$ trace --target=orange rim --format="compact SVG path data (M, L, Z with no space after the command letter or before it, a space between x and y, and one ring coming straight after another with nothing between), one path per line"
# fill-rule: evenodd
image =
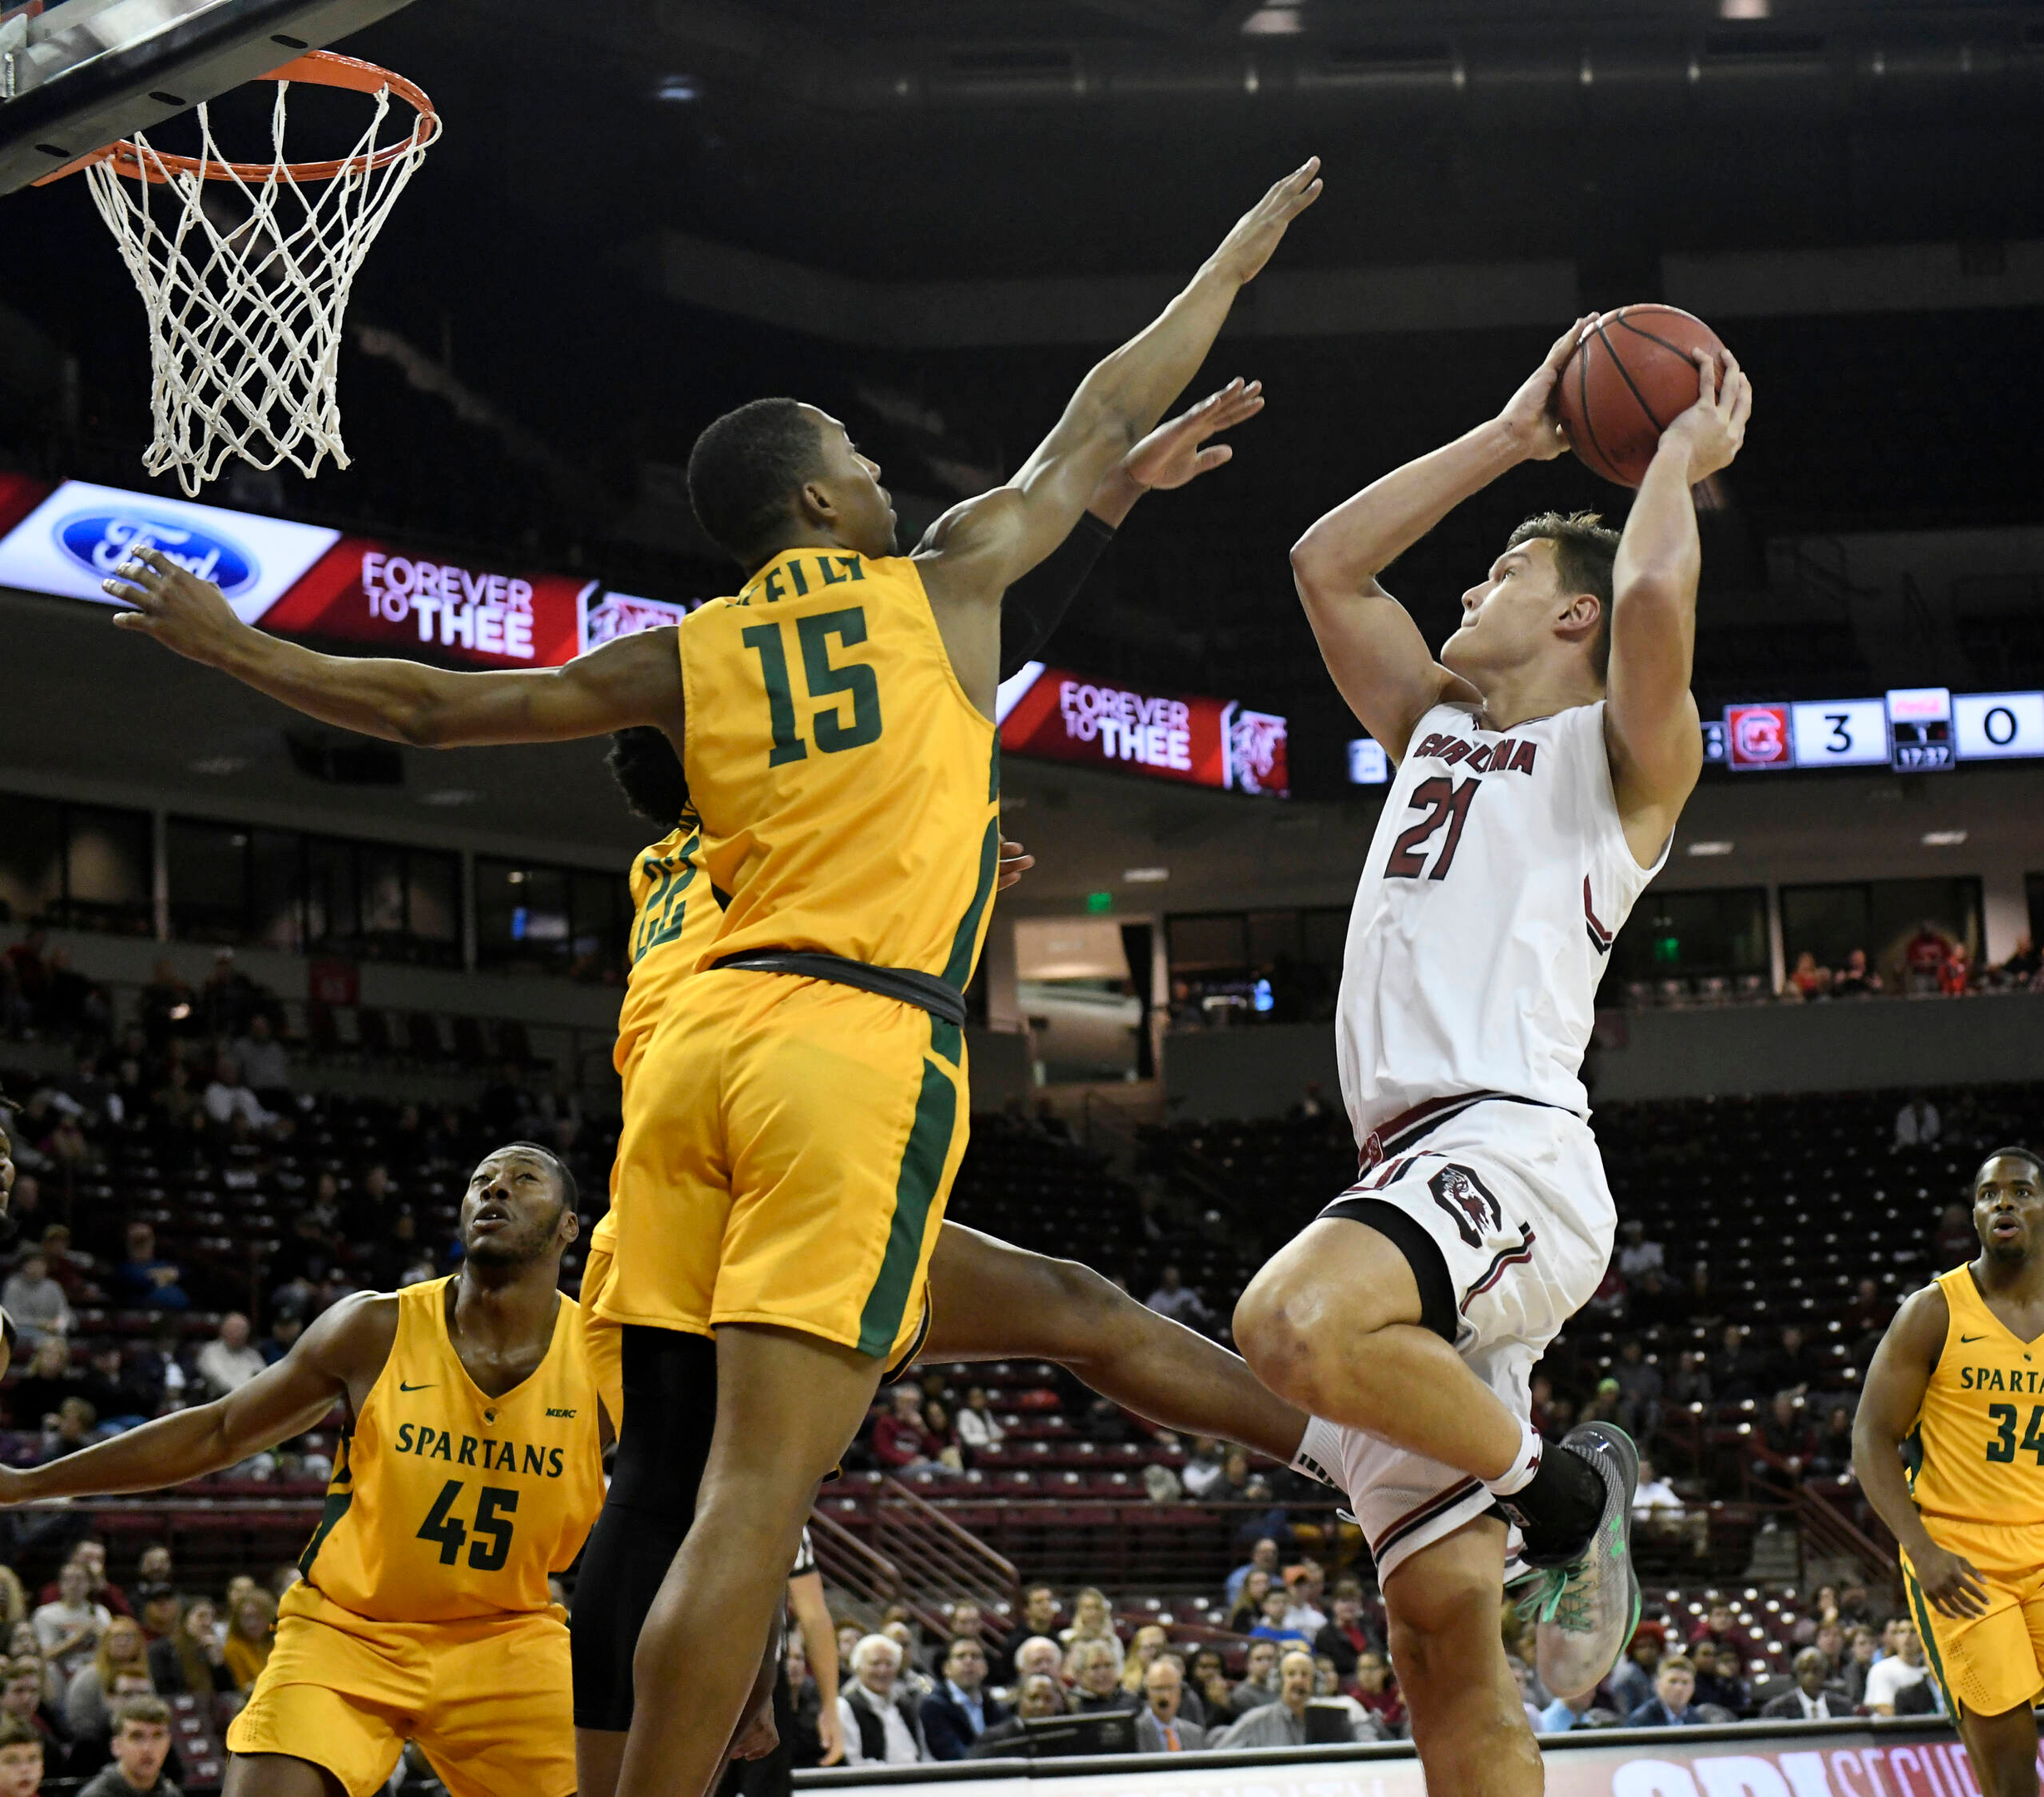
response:
M372 62L316 49L258 78L344 88L374 95L385 89L412 106L418 116L409 136L369 156L305 163L225 162L161 152L151 146L145 156L132 140L122 139L79 159L34 183L43 186L96 164L111 162L116 175L161 185L178 175L260 184L282 171L297 183L327 181L346 173L371 173L430 145L439 133L439 120L428 96L414 83Z

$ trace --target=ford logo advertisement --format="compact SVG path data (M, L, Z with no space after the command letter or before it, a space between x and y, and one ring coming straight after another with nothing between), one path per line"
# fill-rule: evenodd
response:
M47 495L0 539L0 586L116 605L101 585L135 549L152 548L200 578L217 585L244 621L258 621L339 539L334 530L81 482L66 482Z
M85 511L59 521L54 532L62 552L82 567L102 577L112 574L132 549L153 548L197 577L215 584L230 600L241 596L259 580L261 567L252 553L229 537L137 512Z

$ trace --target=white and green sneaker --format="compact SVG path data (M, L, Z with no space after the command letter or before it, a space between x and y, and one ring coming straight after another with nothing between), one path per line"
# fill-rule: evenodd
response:
M1605 1484L1605 1506L1596 1527L1581 1555L1561 1566L1542 1570L1512 1587L1527 1592L1519 1606L1521 1616L1536 1623L1536 1660L1540 1680L1554 1697L1573 1700L1595 1690L1624 1652L1640 1620L1641 1592L1630 1557L1631 1507L1640 1462L1636 1445L1623 1431L1609 1423L1594 1421L1571 1430L1561 1446L1590 1460Z

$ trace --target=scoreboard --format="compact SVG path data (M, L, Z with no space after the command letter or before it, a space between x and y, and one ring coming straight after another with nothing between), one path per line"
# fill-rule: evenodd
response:
M1788 769L1885 766L1906 774L1948 771L1967 760L2044 757L2044 691L1954 695L1942 686L1890 690L1884 696L1814 701L1744 703L1727 706L1721 720L1702 724L1705 760L1743 772Z

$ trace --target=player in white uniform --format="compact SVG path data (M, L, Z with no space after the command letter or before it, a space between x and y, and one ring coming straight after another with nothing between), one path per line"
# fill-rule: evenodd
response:
M1593 998L1614 934L1661 863L1701 765L1698 712L1689 691L1700 548L1690 487L1730 463L1743 438L1751 389L1734 361L1699 363L1699 400L1666 429L1620 537L1584 515L1530 519L1463 601L1463 620L1438 660L1376 576L1456 506L1511 468L1568 447L1549 402L1585 319L1564 335L1497 419L1378 481L1319 521L1293 551L1298 587L1331 673L1359 720L1400 764L1362 876L1348 943L1337 1032L1344 1095L1361 1147L1362 1179L1260 1272L1235 1311L1237 1344L1271 1389L1319 1418L1301 1449L1339 1466L1382 1577L1400 1686L1434 1794L1536 1792L1540 1761L1500 1645L1496 1604L1509 1547L1539 1572L1540 1670L1557 1696L1588 1691L1616 1661L1638 1615L1626 1531L1637 1455L1620 1431L1591 1424L1545 1455L1528 1420L1531 1366L1603 1276L1615 1222L1578 1070L1593 1027Z

